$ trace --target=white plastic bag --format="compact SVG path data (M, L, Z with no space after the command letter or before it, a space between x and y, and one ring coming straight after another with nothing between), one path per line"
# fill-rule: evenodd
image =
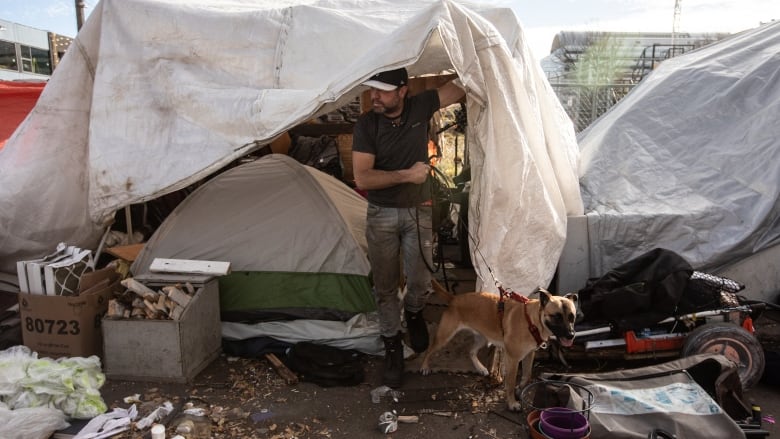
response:
M37 354L32 352L25 346L14 346L0 352L0 397L17 393L20 389L20 383L27 375L27 368L30 362L37 359Z
M71 393L75 390L72 380L72 372L68 367L49 358L41 358L30 362L27 367L27 376L20 381L21 386L25 389L40 394L44 393L50 395L65 395Z
M0 352L0 402L10 409L17 409L39 407L52 407L62 410L69 418L88 419L106 411L107 407L100 395L99 389L105 382L105 376L102 372L100 360L98 356L82 357L63 357L56 360L49 358L38 358L36 353L23 346L16 346Z
M36 408L30 408L11 410L0 408L0 437L4 439L47 439L56 431L65 428L69 426L65 419L65 415L59 410L51 408L41 407Z
M107 406L103 400L99 392L95 390L90 390L71 393L65 397L63 401L56 405L59 408L65 413L76 419L89 419L106 412Z

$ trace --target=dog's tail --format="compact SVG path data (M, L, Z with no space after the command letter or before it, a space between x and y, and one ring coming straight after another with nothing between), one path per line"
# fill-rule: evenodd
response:
M441 297L446 303L450 302L454 296L448 291L439 283L435 279L431 279L431 283L433 287L435 293Z

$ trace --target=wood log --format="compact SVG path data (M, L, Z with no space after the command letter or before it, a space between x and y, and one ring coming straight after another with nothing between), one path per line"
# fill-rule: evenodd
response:
M172 300L185 308L193 298L180 289L175 286L167 286L162 289L165 294Z
M171 311L169 315L169 317L173 320L180 320L181 317L184 311L184 307L177 305L174 304L174 306Z
M154 302L144 299L144 305L146 310L155 314L158 310L156 306L156 302Z
M141 283L137 281L132 278L128 278L121 281L122 285L129 290L135 293L144 299L149 301L156 302L159 293L147 287Z
M109 302L107 311L106 313L108 318L120 318L124 317L125 312L128 309L122 303L112 298Z
M144 311L146 315L146 318L152 320L156 320L158 317L157 312L155 309L154 311L150 309L146 308L144 308Z
M269 361L280 376L285 380L286 384L290 385L294 385L298 383L298 376L294 373L276 357L276 355L272 353L266 353L265 358Z
M167 307L166 302L167 297L165 295L161 294L158 298L157 303L156 301L155 306L158 310L167 314L169 312L169 308Z
M108 317L115 318L150 319L159 320L169 319L174 320L180 320L188 304L193 300L193 296L187 293L191 290L195 293L196 289L189 283L184 284L180 283L163 286L157 291L152 290L141 283L129 278L121 282L133 295L132 306L112 299L117 303L111 305L110 313L106 312Z

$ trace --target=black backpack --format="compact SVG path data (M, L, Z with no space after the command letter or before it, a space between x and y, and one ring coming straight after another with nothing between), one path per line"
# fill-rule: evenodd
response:
M347 386L353 386L362 383L364 379L364 372L360 354L352 350L344 350L334 347L307 342L301 342L292 346L287 353L284 361L288 368L297 373L303 381L312 382L324 387Z
M336 139L330 136L324 135L317 137L298 136L293 136L291 146L288 155L294 158L299 162L315 168L332 176L340 180L343 178L343 164L340 155Z

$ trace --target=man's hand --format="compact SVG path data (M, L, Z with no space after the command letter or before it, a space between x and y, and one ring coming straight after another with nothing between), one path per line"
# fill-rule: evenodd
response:
M421 162L416 162L412 167L406 170L408 174L407 178L409 183L420 184L425 182L430 172L430 167L428 164Z
M465 90L458 85L453 80L446 83L437 89L439 97L440 103L440 108L444 108L457 102L461 100L465 95Z
M358 152L353 152L353 171L357 187L364 190L371 190L382 189L404 183L420 184L424 183L430 171L430 167L425 162L417 162L411 168L406 169L391 171L378 170L373 168L375 159L373 154Z

